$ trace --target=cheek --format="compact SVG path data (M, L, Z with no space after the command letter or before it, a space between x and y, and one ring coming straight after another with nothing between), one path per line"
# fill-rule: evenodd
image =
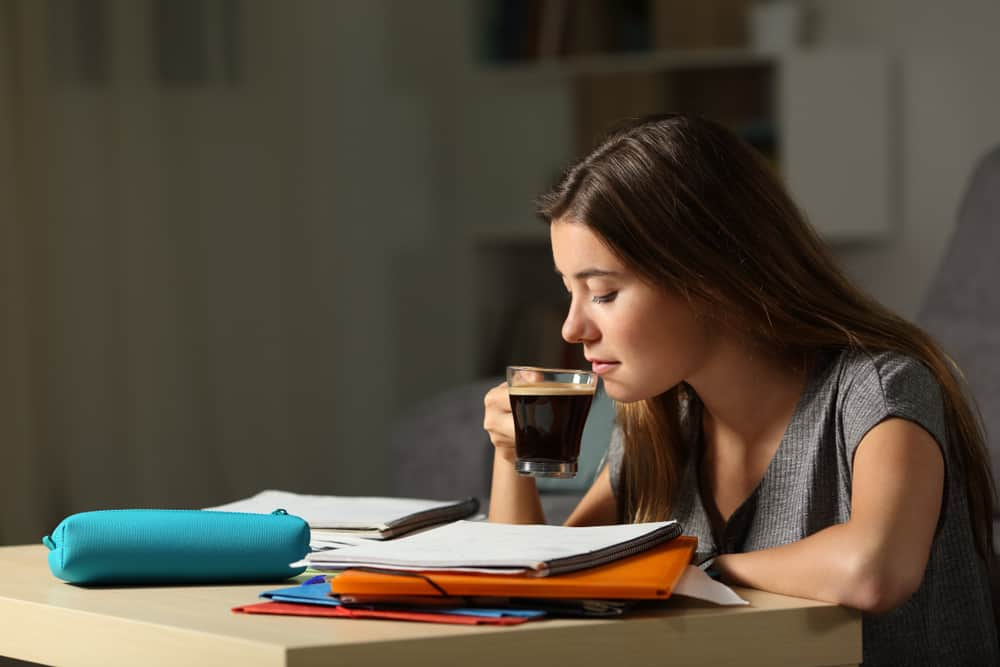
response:
M698 364L711 343L712 334L703 321L697 318L686 304L667 303L647 310L648 316L633 321L621 333L635 355L633 361L639 364L638 368L644 375L648 373L659 377L671 386L685 378Z
M682 379L683 370L680 363L686 356L677 337L677 332L664 316L636 319L620 330L620 340L627 352L622 360L628 367L628 373L622 378L627 386L618 390L629 394L613 398L627 402L657 395ZM610 384L607 391L611 394Z
M638 321L633 318L624 318L616 326L615 336L620 344L630 351L637 352L642 352L647 345L646 339L649 338L650 331L642 321Z
M682 332L677 329L677 322L662 309L654 307L641 309L642 316L629 318L622 324L620 331L621 338L634 352L643 356L649 362L658 361L668 354L671 348L676 347L679 336ZM686 334L681 337L687 338Z

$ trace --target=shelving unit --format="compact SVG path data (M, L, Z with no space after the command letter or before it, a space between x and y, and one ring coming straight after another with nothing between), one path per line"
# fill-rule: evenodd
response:
M587 56L472 68L468 84L475 93L465 104L454 173L458 181L458 214L466 221L470 298L467 334L477 350L476 373L497 373L504 360L504 336L511 336L511 321L566 307L561 285L552 273L547 230L534 216L532 202L575 157L586 153L611 123L625 117L663 111L695 112L726 124L766 154L819 234L832 243L872 242L885 237L891 224L889 60L879 53L860 51L815 51L764 53L733 49ZM526 363L555 363L567 357L550 338L558 335L558 328L540 327L539 358L516 359Z
M475 77L480 83L492 86L499 85L512 85L521 86L558 81L573 77L640 72L659 72L681 69L712 69L771 64L781 56L742 49L699 49L684 51L656 51L637 53L585 55L562 58L551 58L505 64L479 65Z

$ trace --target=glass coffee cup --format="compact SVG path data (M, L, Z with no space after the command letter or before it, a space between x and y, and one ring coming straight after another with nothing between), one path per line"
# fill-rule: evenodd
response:
M546 477L569 478L576 475L583 431L597 385L597 376L592 371L544 368L525 366L508 366L507 371L507 383L515 429L515 470L522 475Z

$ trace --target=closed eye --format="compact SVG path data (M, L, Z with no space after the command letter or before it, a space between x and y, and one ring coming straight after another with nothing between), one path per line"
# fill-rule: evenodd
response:
M617 296L618 292L616 291L612 291L602 295L596 295L592 297L592 302L596 304L610 303L610 302L614 301Z

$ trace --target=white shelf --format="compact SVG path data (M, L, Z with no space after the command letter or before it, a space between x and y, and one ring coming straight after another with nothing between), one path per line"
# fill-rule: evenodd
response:
M741 49L705 49L684 51L654 51L648 52L556 58L487 65L473 66L470 71L472 78L481 85L528 85L570 79L583 76L664 71L683 69L712 69L747 66L777 64L786 54L752 51Z

